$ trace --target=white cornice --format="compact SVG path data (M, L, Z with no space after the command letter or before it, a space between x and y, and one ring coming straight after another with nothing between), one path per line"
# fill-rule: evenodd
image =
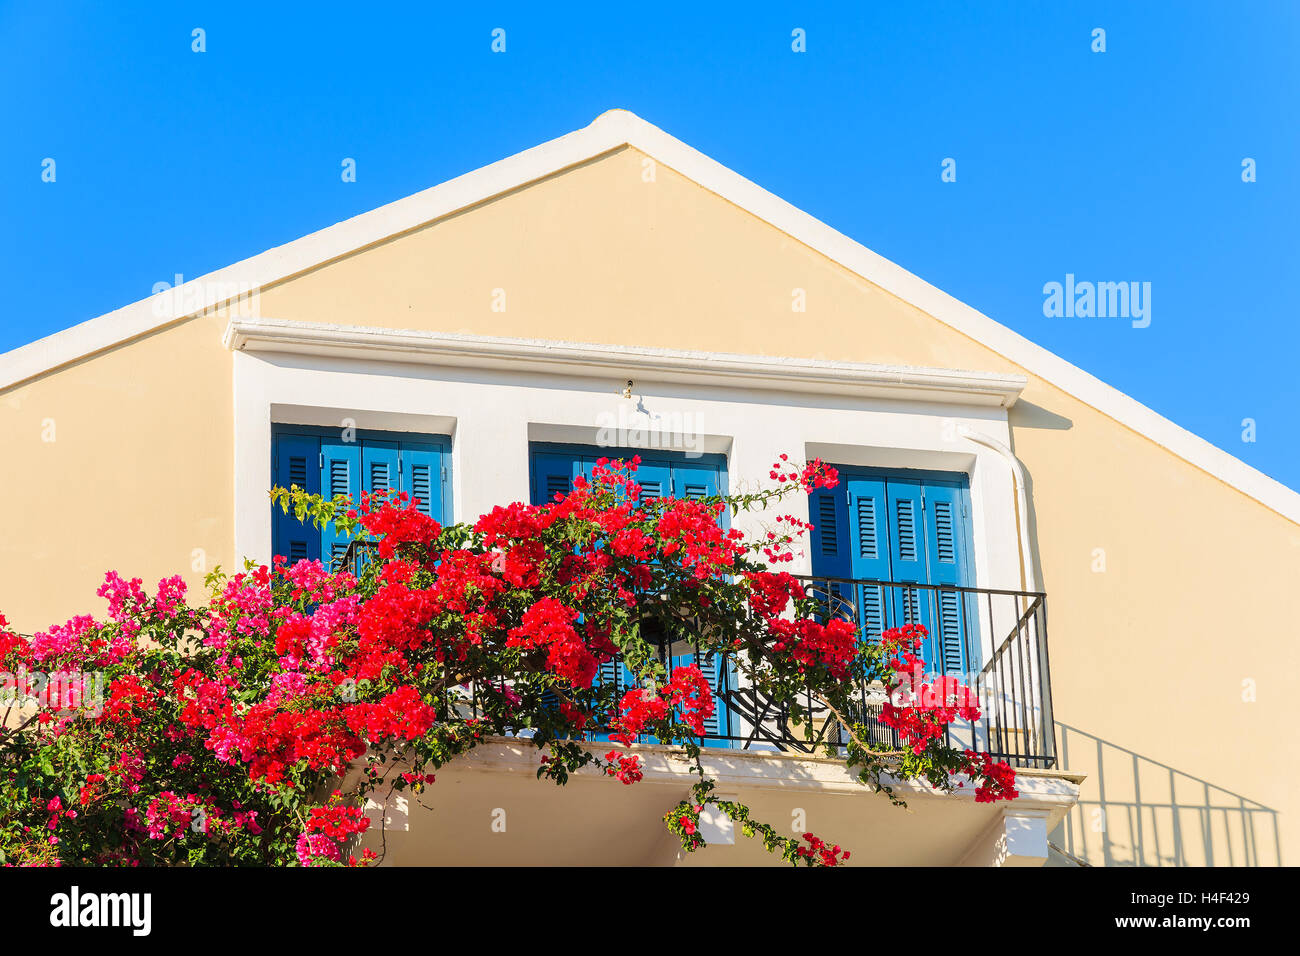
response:
M1299 494L870 250L624 109L604 112L588 126L406 198L355 217L187 283L170 293L148 298L0 356L0 390L216 306L229 297L229 288L260 290L305 271L628 145L637 149L856 274L1002 356L1030 374L1058 388L1296 523L1300 523ZM162 306L177 299L184 303L184 314Z
M1011 407L1027 383L1025 376L972 371L823 361L762 356L482 336L309 323L269 319L235 319L230 320L222 340L227 348L239 351L293 353L399 362L507 369L531 368L543 372L563 374L613 374L619 377L648 375L657 381L746 387L1000 407Z

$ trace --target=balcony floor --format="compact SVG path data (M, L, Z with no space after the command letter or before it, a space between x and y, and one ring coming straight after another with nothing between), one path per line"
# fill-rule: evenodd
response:
M497 737L445 768L417 800L389 801L385 865L762 865L778 862L756 842L735 831L733 845L712 845L693 854L684 854L659 819L686 796L694 779L684 754L673 748L649 745L635 747L645 769L644 780L628 787L590 770L573 776L565 787L534 779L540 753L528 743ZM856 782L843 764L829 758L735 750L705 750L704 766L718 782L718 795L744 800L757 818L790 833L798 812L809 830L852 851L852 865L988 865L1001 862L1034 865L1047 834L1078 800L1080 775L1057 771L1018 770L1019 799L997 804L976 804L971 787L948 796L913 783L898 785L909 806L902 810ZM377 838L362 844L379 849ZM608 744L591 744L602 753Z

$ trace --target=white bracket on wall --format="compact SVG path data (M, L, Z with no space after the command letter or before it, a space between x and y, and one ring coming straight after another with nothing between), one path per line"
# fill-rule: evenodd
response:
M984 831L967 852L959 866L1042 866L1048 858L1048 809L1004 809L990 827Z

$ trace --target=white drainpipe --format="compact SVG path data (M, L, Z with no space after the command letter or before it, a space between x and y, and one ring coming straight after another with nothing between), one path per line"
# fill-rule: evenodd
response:
M961 436L992 449L1007 461L1012 473L1017 498L1020 556L1022 576L1022 585L1026 591L1034 592L1038 590L1035 581L1029 537L1026 480L1022 465L1008 446L992 437L962 424L958 424L956 431Z

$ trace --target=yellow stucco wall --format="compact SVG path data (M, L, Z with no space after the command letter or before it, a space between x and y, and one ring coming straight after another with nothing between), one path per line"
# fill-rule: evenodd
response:
M1300 748L1288 726L1286 679L1300 669L1293 583L1300 563L1300 527L1032 375L1012 418L1014 446L1031 480L1030 518L1042 586L1048 593L1053 689L1069 769L1089 774L1081 804L1059 840L1098 864L1300 861L1300 802L1287 782ZM278 319L1015 372L1025 371L661 165L646 183L641 154L627 148L261 291L260 314ZM231 564L231 359L219 344L222 321L204 317L0 394L0 434L17 468L9 480L26 495L0 550L0 607L20 608L19 625L43 624L96 604L87 598L105 564L154 580L166 570L189 568L193 548ZM56 418L58 441L40 442L40 422ZM790 310L794 288L806 289L807 313ZM1243 701L1243 681L1254 681L1257 701ZM1106 571L1094 572L1095 548L1105 551ZM86 515L87 489L101 514Z
M150 590L165 575L182 573L194 594L213 565L233 566L233 417L231 397L232 356L220 343L226 320L212 316L185 321L0 393L0 447L4 447L3 485L7 504L0 544L0 609L20 632L29 633L80 613L102 614L105 603L94 595L107 569L142 578Z

